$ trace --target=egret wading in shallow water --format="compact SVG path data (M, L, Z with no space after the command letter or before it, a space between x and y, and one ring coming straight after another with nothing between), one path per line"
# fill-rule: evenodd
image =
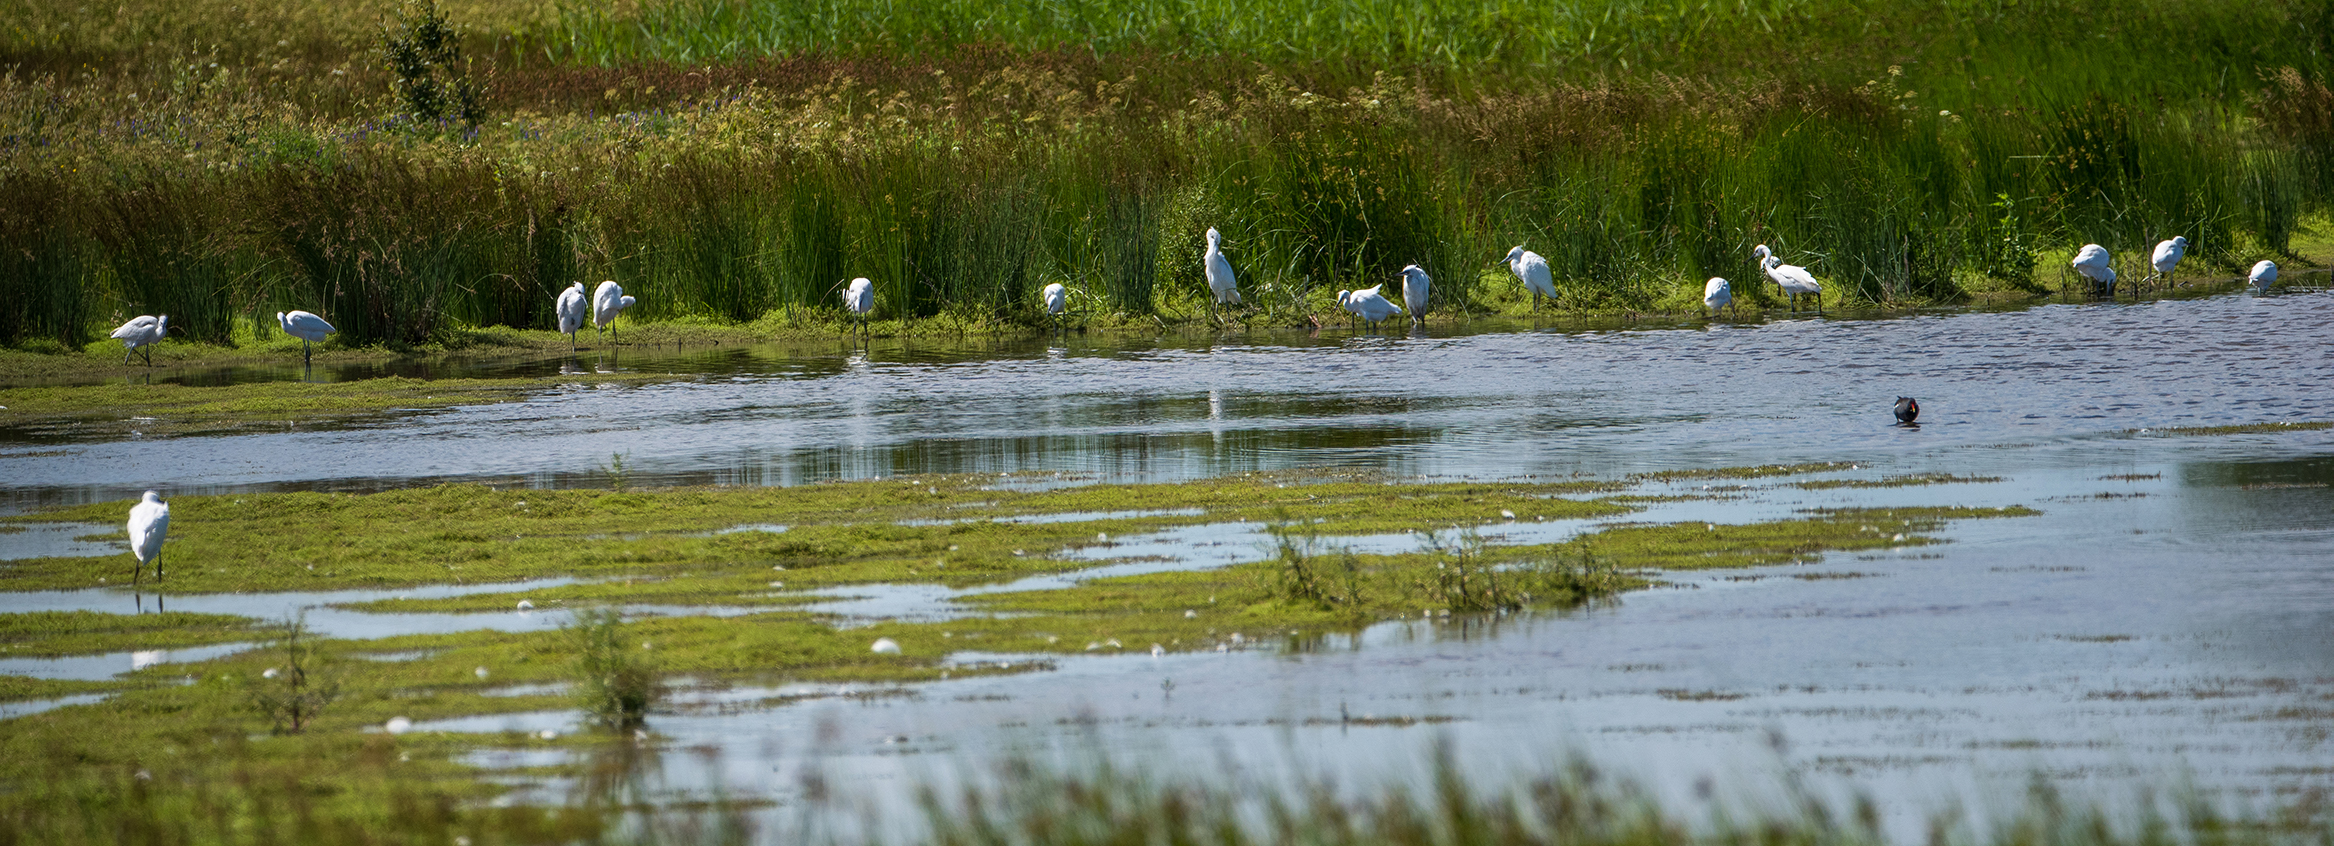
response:
M278 312L277 317L280 327L286 334L303 340L303 361L307 364L312 358L312 344L324 340L326 336L337 331L331 324L316 314L299 310L288 312Z
M1403 313L1401 308L1385 298L1381 293L1382 285L1354 291L1340 291L1339 296L1339 305L1368 323L1373 330L1380 321Z
M579 280L558 295L556 302L556 315L559 332L568 336L571 342L571 352L575 351L576 343L575 335L585 323L587 316L587 303L583 284Z
M140 316L132 319L114 330L109 337L123 341L125 349L124 365L142 347L148 348L144 354L146 365L151 366L151 347L158 344L168 330L167 315L159 316Z
M1731 306L1733 299L1730 282L1722 277L1712 277L1706 282L1703 300L1707 318L1719 310Z
M1822 313L1821 298L1822 286L1804 266L1784 265L1765 244L1754 247L1754 253L1760 260L1761 266L1766 275L1777 284L1791 299L1792 310L1797 311L1797 296L1804 294L1815 296L1818 313Z
M1553 301L1556 296L1552 275L1548 264L1543 257L1518 245L1507 254L1506 260L1512 273L1523 283L1531 300L1531 309L1537 312L1542 298Z
M1402 268L1402 293L1404 304L1408 309L1414 324L1423 326L1423 319L1430 305L1431 279L1423 269L1413 264Z
M1917 402L1914 398L1900 396L1896 398L1893 410L1894 417L1901 423L1910 424L1916 422L1920 410Z
M1067 303L1067 288L1059 283L1050 283L1041 291L1041 299L1046 312L1053 317L1058 332L1063 330L1062 317L1066 311Z
M144 492L141 502L132 507L126 526L133 554L138 562L133 574L133 587L137 586L143 570L148 563L153 563L159 583L164 573L157 559L164 543L170 518L168 505L154 490Z
M851 280L843 294L843 303L846 309L858 319L860 332L864 338L867 332L867 321L873 307L873 288L871 280L865 277L858 277Z
M2156 244L2151 257L2151 265L2156 273L2148 278L2164 277L2168 287L2176 287L2174 273L2190 244L2185 237L2176 237Z
M2113 297L2117 275L2112 266L2111 256L2106 249L2097 244L2085 244L2070 261L2071 268L2092 282L2092 292L2095 297L2103 289L2108 296Z
M2258 294L2266 294L2273 286L2278 277L2279 268L2273 261L2263 260L2256 263L2249 272L2248 280Z
M1238 305L1242 304L1232 267L1221 251L1220 247L1221 235L1217 229L1210 227L1206 233L1207 247L1203 257L1205 277L1213 296L1214 306L1219 308L1225 304Z
M613 342L613 331L611 324L621 313L635 304L636 297L625 295L621 286L612 280L605 280L595 289L593 297L594 313L593 317L595 325L598 329L610 332Z

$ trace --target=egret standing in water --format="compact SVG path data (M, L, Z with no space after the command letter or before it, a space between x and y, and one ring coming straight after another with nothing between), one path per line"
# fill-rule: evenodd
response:
M1370 324L1373 330L1380 321L1403 313L1402 309L1385 298L1381 293L1382 285L1355 291L1340 292L1338 304Z
M1046 312L1054 318L1057 330L1063 330L1062 317L1066 311L1067 301L1067 288L1059 283L1050 283L1041 291L1041 298Z
M611 323L623 312L635 304L636 297L625 295L621 286L612 280L605 280L595 289L593 297L594 314L593 319L597 328L612 333Z
M2097 244L2086 244L2079 250L2070 263L2074 270L2091 281L2094 295L2103 288L2109 297L2113 296L2117 275L2112 266L2111 256L2106 249Z
M1413 323L1422 326L1424 317L1430 305L1431 279L1423 269L1413 263L1402 269L1402 293L1404 304L1409 310Z
M2254 286L2257 294L2267 294L2278 278L2279 268L2273 261L2263 260L2256 263L2251 269L2248 275L2248 282Z
M1512 273L1523 283L1531 300L1531 307L1536 312L1543 297L1552 302L1557 297L1549 266L1543 257L1518 245L1507 254L1506 260Z
M1206 233L1207 247L1203 257L1205 277L1213 295L1214 306L1219 307L1224 304L1238 305L1242 304L1233 270L1220 248L1221 234L1212 226Z
M323 341L326 336L337 331L332 325L316 314L300 310L288 312L279 312L277 316L280 327L286 334L303 340L303 358L304 364L312 360L312 344Z
M145 566L150 562L154 564L158 582L162 579L163 573L158 561L158 556L164 543L170 518L168 505L154 490L145 492L140 502L132 507L126 526L133 554L138 562L133 574L133 587L137 586Z
M1815 296L1819 315L1822 311L1820 297L1823 287L1804 266L1784 265L1765 244L1754 247L1754 253L1761 261L1761 267L1769 278L1777 283L1782 290L1791 297L1792 310L1797 311L1796 299L1801 293Z
M159 316L140 316L132 319L113 331L109 337L123 341L125 348L124 364L142 347L147 347L144 356L147 366L151 366L151 347L158 344L168 330L167 315Z
M2165 278L2168 287L2176 287L2173 274L2186 252L2189 242L2185 237L2177 237L2161 242L2155 246L2151 259L2151 265L2155 271L2155 275Z
M1703 301L1706 311L1706 318L1721 309L1727 308L1732 304L1733 298L1729 281L1720 277L1712 277L1706 283Z
M858 277L851 280L843 294L843 301L845 308L859 320L862 337L866 335L868 317L871 313L873 304L873 288L871 280L865 277Z
M558 295L556 302L556 314L559 332L568 336L571 342L571 352L575 351L576 343L575 335L586 322L587 314L587 304L583 283L578 281Z

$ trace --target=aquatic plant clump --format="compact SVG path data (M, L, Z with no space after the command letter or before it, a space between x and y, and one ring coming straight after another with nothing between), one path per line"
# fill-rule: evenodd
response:
M610 730L628 730L644 725L648 713L664 695L664 688L651 655L652 642L641 640L625 625L620 613L611 609L579 609L562 631L574 653L573 666L575 702L593 723Z

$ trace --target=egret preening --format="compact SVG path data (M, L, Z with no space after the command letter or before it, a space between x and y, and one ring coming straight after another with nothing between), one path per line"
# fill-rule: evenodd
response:
M865 277L859 277L851 280L843 294L843 302L846 309L858 318L863 337L866 333L867 319L872 310L873 302L873 288L871 280Z
M2111 256L2106 249L2096 244L2085 244L2069 263L2077 272L2092 282L2094 295L2103 287L2109 296L2113 296L2117 275L2112 266Z
M1059 283L1050 283L1041 291L1041 298L1046 312L1053 317L1057 325L1057 329L1061 328L1063 315L1067 306L1067 290L1065 286Z
M1552 302L1556 296L1551 270L1544 258L1518 245L1507 254L1506 260L1512 273L1522 281L1532 302L1532 308L1536 311L1543 296Z
M1431 279L1423 269L1414 264L1402 268L1402 293L1404 305L1408 308L1414 324L1422 325L1430 304Z
M1703 300L1707 316L1731 305L1733 299L1730 282L1722 277L1713 277L1706 282Z
M1792 310L1797 311L1796 300L1798 295L1806 294L1815 296L1819 315L1821 311L1821 285L1804 266L1784 265L1765 244L1754 247L1754 254L1760 258L1762 270L1791 298Z
M1900 423L1910 424L1916 422L1919 412L1919 406L1914 398L1901 396L1896 398L1892 413Z
M1380 321L1403 313L1402 309L1385 298L1381 293L1382 285L1356 291L1340 292L1339 304L1371 325L1373 329Z
M113 331L109 337L123 341L126 350L123 365L127 363L131 355L141 347L150 347L144 354L147 365L151 366L151 346L158 344L167 331L167 315L159 316L140 316L132 319Z
M556 313L559 332L568 336L571 342L571 352L575 351L575 335L585 323L587 316L587 305L583 283L578 281L558 295L556 303Z
M616 317L635 304L636 298L624 294L622 287L612 280L605 280L596 288L593 295L594 321L597 328L614 332L610 327Z
M158 561L158 556L164 543L170 518L168 504L155 492L150 490L145 492L140 503L132 507L126 526L133 553L137 560L137 567L133 573L133 587L137 586L145 565L152 561L159 582L164 575Z
M2151 259L2151 264L2157 275L2164 277L2169 288L2173 286L2173 274L2188 248L2188 240L2183 236L2160 242L2155 246Z
M1231 266L1220 250L1221 234L1212 226L1206 232L1207 248L1203 257L1203 261L1206 280L1213 294L1215 305L1229 304L1239 305L1243 302L1236 286L1236 280Z
M332 325L316 314L299 310L288 312L279 312L277 316L280 327L286 334L303 340L303 358L304 364L312 359L312 343L323 341L326 336L337 331Z
M2248 280L2254 287L2257 293L2266 294L2273 286L2278 276L2279 268L2273 261L2263 260L2256 263L2251 269L2248 275Z

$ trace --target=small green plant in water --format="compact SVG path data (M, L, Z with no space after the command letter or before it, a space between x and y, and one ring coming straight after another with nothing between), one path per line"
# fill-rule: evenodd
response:
M1455 612L1478 612L1519 609L1531 605L1573 606L1597 598L1614 595L1635 583L1613 563L1594 556L1584 542L1566 546L1549 558L1508 565L1493 565L1486 554L1488 544L1474 528L1465 528L1453 536L1440 532L1428 533L1425 545L1429 555L1439 560L1419 584L1429 600Z
M1360 569L1358 559L1349 549L1341 548L1326 552L1320 549L1318 536L1308 527L1287 519L1285 514L1267 528L1274 540L1274 551L1279 562L1277 592L1281 598L1291 602L1317 605L1326 609L1356 609L1360 603Z
M601 468L602 473L606 476L611 489L618 492L623 492L628 488L629 480L629 474L625 464L625 453L612 453L610 462Z
M629 646L621 615L613 609L579 610L572 621L562 628L575 651L575 693L578 705L594 723L613 730L636 728L644 723L647 712L662 696L663 690L649 658L650 643L644 642Z
M275 624L263 653L275 657L279 663L248 679L247 684L251 706L270 721L273 732L280 734L299 734L340 696L338 673L327 655L319 651L315 637L305 626L305 613Z

